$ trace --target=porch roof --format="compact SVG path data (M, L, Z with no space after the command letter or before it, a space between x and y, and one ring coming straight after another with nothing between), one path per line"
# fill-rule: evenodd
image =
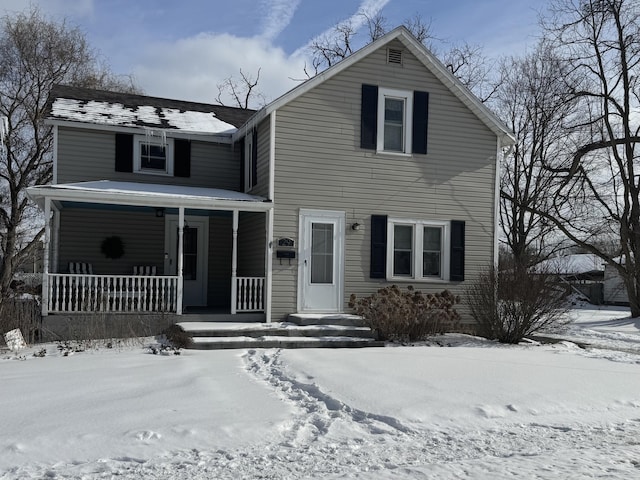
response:
M45 198L49 198L54 202L62 202L67 201L91 203L179 208L180 207L192 209L219 210L268 211L272 206L272 202L262 197L234 191L210 188L160 184L125 182L102 180L65 184L33 186L27 189L28 196L42 207Z

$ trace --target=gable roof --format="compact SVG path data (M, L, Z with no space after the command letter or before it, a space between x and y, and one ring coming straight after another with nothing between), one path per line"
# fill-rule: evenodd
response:
M223 106L169 99L133 94L60 85L55 85L50 93L47 106L49 120L79 122L122 127L142 127L171 129L185 132L215 134L231 134L249 118L256 111Z
M234 137L243 136L249 124L253 125L283 106L344 70L375 51L394 40L398 40L437 78L466 106L500 139L503 146L511 145L516 141L513 132L487 107L472 93L421 43L414 37L406 27L400 26L357 51L348 57L284 94L258 111L249 121L248 125L238 129Z

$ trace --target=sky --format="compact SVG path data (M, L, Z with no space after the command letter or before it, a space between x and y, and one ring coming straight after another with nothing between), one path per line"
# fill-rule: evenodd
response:
M213 103L218 95L218 85L231 76L239 77L240 69L253 79L260 68L259 89L267 101L275 99L305 78L304 68L309 62L307 47L311 41L329 30L338 23L351 19L356 27L363 24L363 13L371 17L381 12L391 29L416 14L431 23L431 34L438 39L442 49L465 42L482 47L484 54L491 58L520 54L533 44L538 33L538 13L547 0L377 0L183 0L179 2L174 0L0 0L0 15L11 15L36 5L47 17L78 27L84 32L90 44L116 74L131 74L146 95ZM358 38L364 38L366 27L362 26Z

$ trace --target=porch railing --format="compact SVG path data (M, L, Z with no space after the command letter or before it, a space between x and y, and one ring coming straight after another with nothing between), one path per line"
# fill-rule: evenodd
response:
M48 311L52 313L85 312L120 312L124 313L143 312L177 312L177 304L178 276L172 276L95 275L73 274L48 274L47 297Z
M236 312L253 312L264 311L264 291L265 277L236 277Z

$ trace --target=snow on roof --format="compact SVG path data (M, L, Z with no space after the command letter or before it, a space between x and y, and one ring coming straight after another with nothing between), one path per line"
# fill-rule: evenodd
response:
M570 254L549 259L542 262L536 266L536 270L540 271L547 270L553 273L575 275L593 272L604 272L603 260L599 257L593 254Z
M217 118L215 112L188 111L173 108L150 106L126 106L121 103L116 103L105 101L71 99L58 97L52 102L51 115L57 119L86 122L103 125L120 126L145 126L178 130L182 131L215 134L231 134L236 131L236 127Z
M50 185L49 188L55 189L85 191L119 194L131 194L135 195L171 197L180 198L184 197L195 198L202 198L220 200L245 201L250 202L263 202L265 198L240 192L220 189L175 185L112 181L105 180L64 184Z
M27 194L42 207L46 198L59 202L74 202L104 204L114 204L140 206L149 206L169 208L189 208L209 210L221 210L240 209L244 211L264 212L271 208L271 202L262 197L234 191L213 188L195 187L176 185L168 185L101 180L78 183L34 186L27 189Z

